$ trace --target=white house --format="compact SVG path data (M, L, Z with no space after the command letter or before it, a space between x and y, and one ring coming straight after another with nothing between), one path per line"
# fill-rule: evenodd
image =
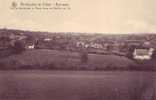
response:
M34 49L35 47L34 43L33 45L30 45L26 48L30 49Z
M43 40L48 42L52 40L51 38L46 38Z
M25 49L35 49L35 42L33 41L30 42L30 41L25 44Z
M133 53L133 58L137 60L148 60L152 59L152 57L154 49L152 48L148 48L150 49L135 49Z
M102 49L103 48L102 44L94 43L90 43L90 45L89 46L93 48Z

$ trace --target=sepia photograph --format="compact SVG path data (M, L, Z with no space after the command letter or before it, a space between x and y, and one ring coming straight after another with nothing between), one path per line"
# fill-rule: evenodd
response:
M152 0L115 0L84 0L18 0L0 0L0 81L0 100L156 100L156 22L156 9L155 5L156 1Z

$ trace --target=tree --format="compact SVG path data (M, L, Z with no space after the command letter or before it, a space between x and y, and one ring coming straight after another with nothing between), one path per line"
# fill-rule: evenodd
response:
M24 43L21 41L15 41L14 45L12 49L13 53L17 54L21 53L25 50Z
M88 61L88 52L86 50L82 50L82 52L80 52L81 62L82 63L87 63Z

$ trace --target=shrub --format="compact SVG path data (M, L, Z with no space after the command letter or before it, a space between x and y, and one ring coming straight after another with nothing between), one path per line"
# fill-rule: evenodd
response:
M25 44L21 42L23 41L16 41L12 49L12 52L16 54L22 53L25 49L24 45Z
M81 59L81 63L87 63L88 61L88 53L86 52L82 52L80 53Z

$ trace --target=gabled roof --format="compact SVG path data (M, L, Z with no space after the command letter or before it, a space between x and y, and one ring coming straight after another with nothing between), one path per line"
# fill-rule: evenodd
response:
M147 49L135 49L135 54L138 55L142 56L145 55L149 55L149 50Z

